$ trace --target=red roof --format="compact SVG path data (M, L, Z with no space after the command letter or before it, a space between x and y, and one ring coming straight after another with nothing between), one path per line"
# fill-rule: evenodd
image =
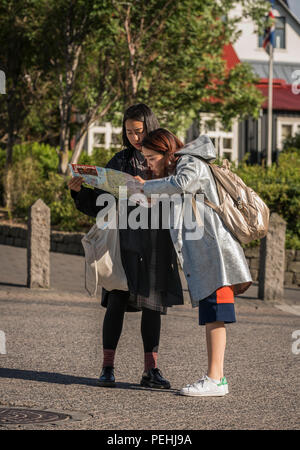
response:
M293 93L291 84L286 84L285 80L279 79L273 79L273 110L281 110L296 111L300 111L300 92L298 95ZM257 87L262 93L266 97L266 101L263 103L262 108L267 110L268 106L268 79L264 78L265 79L261 79Z
M236 65L241 62L240 61L231 43L223 46L223 53L222 58L226 60L227 64L227 69L232 69Z
M226 65L227 73L240 62L240 61L231 43L228 44L223 46L222 57L226 62ZM211 103L222 103L222 101L212 96L208 97L210 98L204 99L205 100ZM218 80L211 80L211 84L213 81L217 84L219 83Z
M273 79L273 110L300 111L300 92L298 95L293 93L291 84L287 84L285 80L279 79ZM239 63L241 62L238 57L231 43L223 46L223 51L222 57L226 62L227 70L229 71ZM263 110L268 108L268 78L262 78L256 86L262 93L266 99L262 106ZM212 103L219 102L220 100L210 96L209 101Z

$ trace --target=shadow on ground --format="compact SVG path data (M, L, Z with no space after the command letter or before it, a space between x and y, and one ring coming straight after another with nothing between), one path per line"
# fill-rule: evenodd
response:
M94 378L81 377L53 372L44 372L24 370L7 368L0 368L0 378L18 379L58 384L69 385L74 384L92 386L100 388L104 388L98 385L98 380ZM143 390L158 391L154 388L143 387L138 384L122 382L117 382L115 389L122 389ZM162 389L159 391L169 393L176 393L179 391L170 389L166 390Z

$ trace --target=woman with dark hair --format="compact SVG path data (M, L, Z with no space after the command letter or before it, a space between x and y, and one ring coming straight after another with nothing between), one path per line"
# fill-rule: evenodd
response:
M99 380L101 386L115 386L114 365L115 353L122 330L125 311L142 311L141 324L141 331L144 349L144 371L140 385L157 388L170 388L170 383L162 375L157 366L157 358L161 325L161 314L166 314L167 307L177 304L183 304L182 288L178 271L176 255L167 229L151 230L151 226L147 229L119 229L121 258L127 279L129 291L114 290L108 292L103 287L101 305L107 308L103 323L103 359L102 370ZM115 154L105 167L125 172L143 179L148 179L151 175L145 159L141 152L141 143L148 133L159 127L158 121L149 107L144 104L138 104L130 107L125 111L123 121L123 144L125 149ZM73 177L68 184L77 209L90 216L96 217L101 207L96 206L96 198L104 191L82 187L82 178ZM127 205L128 215L138 206ZM148 221L151 218L149 208Z
M206 329L207 352L208 358L208 371L200 380L181 389L180 394L190 396L222 396L228 394L228 384L223 372L226 337L225 323L232 323L236 321L234 306L234 295L245 291L251 285L251 276L241 245L225 226L217 213L205 203L196 202L196 208L203 213L203 225L198 225L193 215L195 226L192 237L182 212L183 204L176 203L170 213L170 224L174 223L178 224L179 231L170 227L169 231L188 285L192 306L198 306L199 312L199 325L205 325ZM148 180L143 180L139 176L135 177L141 184L141 190L148 198L153 194L191 194L202 193L210 202L219 205L219 200L215 183L208 164L204 160L211 161L217 157L213 144L207 135L202 135L181 149L182 145L174 135L165 129L158 129L151 132L142 140L142 152L146 159L150 168L156 179Z
M135 105L130 106L125 112L123 117L122 128L122 132L123 144L126 149L132 146L140 150L141 150L141 142L144 137L150 132L160 127L157 118L148 106L144 104L140 103ZM136 134L133 132L136 131Z

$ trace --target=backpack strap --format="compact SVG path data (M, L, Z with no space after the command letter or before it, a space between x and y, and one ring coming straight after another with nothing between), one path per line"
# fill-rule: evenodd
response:
M208 165L210 169L212 175L215 182L216 184L216 177L214 171L214 165L203 158L201 157L197 157L200 159ZM207 198L203 192L204 197L204 201L207 206L211 207L214 211L218 213L218 206L212 202L210 202ZM223 167L230 169L230 162L226 159L224 159L223 162ZM223 188L227 191L226 187L224 185L220 179L218 177L217 181L221 184ZM218 192L218 187L217 190Z
M192 205L195 217L199 225L202 222L199 216L199 213L196 205L196 201L194 195L192 198ZM208 206L210 207L217 212L218 212L218 206L215 204L211 202L207 199L205 195L204 196L204 203Z
M200 227L204 227L204 224L199 214L199 212L196 203L195 197L193 195L192 200L192 205L195 217L197 222ZM217 205L213 204L215 203L210 202L206 199L204 202L218 213L217 209ZM214 237L207 229L207 233L212 237L210 238L214 239Z
M218 207L215 203L211 202L207 199L205 195L204 196L204 203L208 206L210 207L217 212L218 212Z

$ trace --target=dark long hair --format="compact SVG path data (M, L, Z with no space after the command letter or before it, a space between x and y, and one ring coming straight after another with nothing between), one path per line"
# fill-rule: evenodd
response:
M177 161L180 156L176 156L175 153L177 151L185 145L172 133L166 129L159 128L149 133L142 141L142 146L146 148L157 152L166 156L165 161L165 171L164 176L168 176L170 173L174 172L176 165Z
M131 106L127 108L124 114L122 128L122 135L123 143L124 147L129 148L127 147L132 147L127 137L125 124L126 120L130 119L139 121L143 122L146 134L158 128L159 128L159 123L155 115L149 107L143 103L139 103Z

